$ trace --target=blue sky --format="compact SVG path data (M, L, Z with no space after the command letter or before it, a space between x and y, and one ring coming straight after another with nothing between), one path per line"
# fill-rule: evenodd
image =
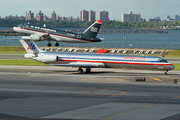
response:
M0 0L0 17L4 17L11 14L14 16L16 15L21 16L25 16L25 11L29 11L30 9L33 13L37 13L41 10L43 13L49 17L51 17L52 12L55 11L57 15L59 15L62 17L68 17L72 16L76 18L77 17L79 16L79 12L83 10L83 9L88 10L86 11L92 10L96 12L96 19L98 19L98 12L104 10L109 12L109 16L110 20L121 20L121 14L125 13L126 14L130 12L128 11L131 11L135 14L141 14L141 17L146 19L151 18L153 18L159 16L162 18L160 19L165 19L166 15L170 15L172 19L176 15L180 15L180 0L148 0L150 1L144 0L93 0Z

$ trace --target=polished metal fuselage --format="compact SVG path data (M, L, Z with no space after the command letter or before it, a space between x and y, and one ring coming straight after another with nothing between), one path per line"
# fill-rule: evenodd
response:
M110 68L129 69L136 69L153 70L159 70L168 71L174 69L174 66L170 63L162 60L166 60L160 57L150 56L143 56L125 55L121 55L105 54L83 53L65 53L49 52L45 52L43 53L39 53L38 56L58 56L58 62L57 60L56 64L68 64L73 62L84 63L103 63L105 67L106 68Z

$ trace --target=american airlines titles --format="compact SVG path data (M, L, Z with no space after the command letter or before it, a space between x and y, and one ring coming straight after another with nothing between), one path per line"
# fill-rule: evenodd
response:
M114 54L125 54L129 53L134 54L149 54L156 55L154 54L162 55L164 51L147 50L109 50L109 52L107 53ZM97 49L82 49L68 48L70 49L62 48L64 49L60 48L56 49L53 48L49 49L51 48L47 48L43 50L47 51L54 52L52 51L59 52L79 52L83 53L81 52L88 53L93 53L97 51Z

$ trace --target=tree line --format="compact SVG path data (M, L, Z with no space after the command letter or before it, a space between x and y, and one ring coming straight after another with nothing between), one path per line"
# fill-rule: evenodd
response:
M85 21L87 22L79 21L64 20L50 21L43 21L43 22L35 20L14 20L10 19L6 20L0 19L0 27L13 27L19 24L24 23L31 23L31 24L43 26L45 23L47 27L64 28L86 28L90 26L93 22ZM101 28L118 29L160 29L161 26L168 26L168 28L175 29L177 28L174 26L180 26L180 21L176 22L157 23L153 22L133 22L131 23L118 21L112 20L110 21L104 21L101 27Z

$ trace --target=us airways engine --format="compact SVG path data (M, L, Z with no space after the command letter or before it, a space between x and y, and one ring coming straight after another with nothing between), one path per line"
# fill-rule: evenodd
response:
M35 35L30 35L31 38L35 41L44 41L45 40L44 37Z
M40 62L50 63L59 61L58 60L58 56L40 56L42 57L37 57L33 59Z

